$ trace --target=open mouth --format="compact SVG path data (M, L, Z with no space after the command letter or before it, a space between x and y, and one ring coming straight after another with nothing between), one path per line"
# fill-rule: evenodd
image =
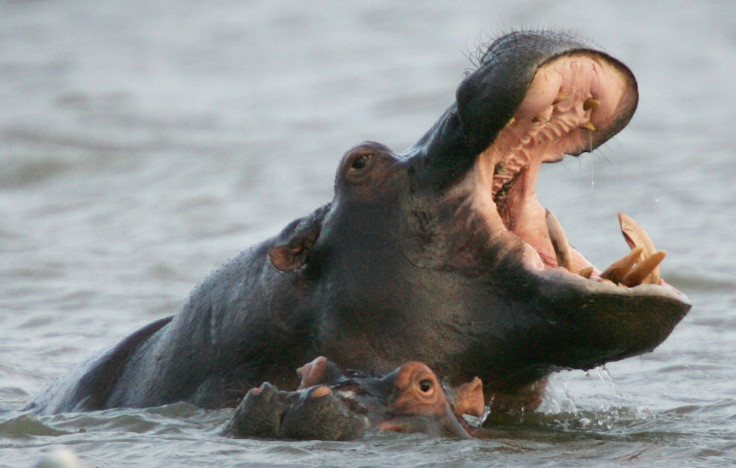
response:
M473 190L472 202L474 210L483 214L488 222L496 226L501 225L524 241L527 251L524 260L529 267L538 270L559 269L594 281L632 287L642 284L664 284L660 278L659 265L666 253L656 250L649 236L634 220L623 214L618 215L623 235L632 252L602 271L567 243L564 232L556 218L540 204L534 191L541 163L561 161L565 154L577 155L593 149L618 131L630 118L637 101L636 85L629 82L629 76L606 58L587 52L566 54L551 60L539 68L522 103L514 116L486 150L479 156L468 180Z

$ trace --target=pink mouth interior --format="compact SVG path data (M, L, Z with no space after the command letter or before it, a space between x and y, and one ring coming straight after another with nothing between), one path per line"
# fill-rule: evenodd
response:
M560 57L549 62L539 69L522 104L514 117L499 134L491 146L479 156L476 166L466 180L472 193L473 208L493 226L502 225L525 242L529 254L525 259L529 266L538 269L558 268L557 261L545 220L545 210L536 198L535 187L541 163L560 161L567 154L576 154L593 149L594 133L606 130L614 125L628 96L627 82L621 71L599 56L581 52ZM582 254L571 248L574 272L593 266ZM600 274L594 267L593 275Z

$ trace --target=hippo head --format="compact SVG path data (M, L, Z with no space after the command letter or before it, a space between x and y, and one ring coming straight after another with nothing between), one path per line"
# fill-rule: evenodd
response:
M312 290L314 352L327 355L350 367L386 371L408 360L422 360L453 385L478 375L485 383L486 397L518 394L552 372L567 368L586 369L650 351L664 340L692 306L684 295L660 279L657 265L663 256L634 221L622 216L622 228L633 253L607 269L598 268L566 243L563 231L535 196L535 184L542 163L560 161L566 153L574 156L593 150L627 125L638 103L637 84L631 72L619 61L568 35L548 32L514 32L495 41L482 56L478 68L464 78L456 93L456 101L418 142L401 155L380 144L366 141L346 153L338 167L333 201L284 231L270 255L273 266L293 276L301 291Z
M352 440L361 437L370 428L400 432L417 432L429 435L462 438L470 438L463 414L479 416L483 411L482 383L478 378L457 388L445 387L430 368L419 362L409 362L383 376L367 375L360 371L349 371L346 377L337 365L323 357L319 357L297 370L301 377L301 384L296 391L280 391L268 382L249 390L224 428L223 433L237 437L288 439Z
M363 383L360 394L352 397L356 403L366 407L376 420L375 425L381 430L390 430L400 432L419 432L431 435L440 435L464 438L469 436L462 424L462 414L477 414L483 409L472 411L465 402L470 395L459 398L455 389L449 389L453 398L448 398L448 393L434 372L423 363L414 361L405 364L380 379ZM476 390L482 394L482 386L477 378L474 381ZM374 403L371 397L376 398Z

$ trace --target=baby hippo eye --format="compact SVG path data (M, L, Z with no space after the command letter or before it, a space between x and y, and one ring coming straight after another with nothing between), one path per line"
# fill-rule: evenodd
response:
M419 383L419 387L422 392L425 393L429 392L432 388L432 384L430 380L425 379L420 382Z

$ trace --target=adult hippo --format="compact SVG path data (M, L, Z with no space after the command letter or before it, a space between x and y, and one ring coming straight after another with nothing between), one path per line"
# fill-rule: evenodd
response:
M633 253L603 272L567 244L561 229L535 197L535 184L541 164L594 149L627 125L639 99L634 76L622 63L569 35L543 31L510 33L493 42L458 88L455 102L417 143L400 155L378 143L365 142L347 152L337 169L334 200L288 226L278 235L248 249L217 270L197 287L179 314L148 325L55 383L28 405L43 412L153 406L183 400L207 408L235 406L249 389L267 381L289 389L299 383L292 369L323 354L349 368L386 372L408 361L423 361L452 386L480 376L495 410L537 406L547 375L563 368L585 369L650 351L662 342L692 306L684 295L660 279L657 265L662 257L641 228L628 218L622 218L622 226Z

